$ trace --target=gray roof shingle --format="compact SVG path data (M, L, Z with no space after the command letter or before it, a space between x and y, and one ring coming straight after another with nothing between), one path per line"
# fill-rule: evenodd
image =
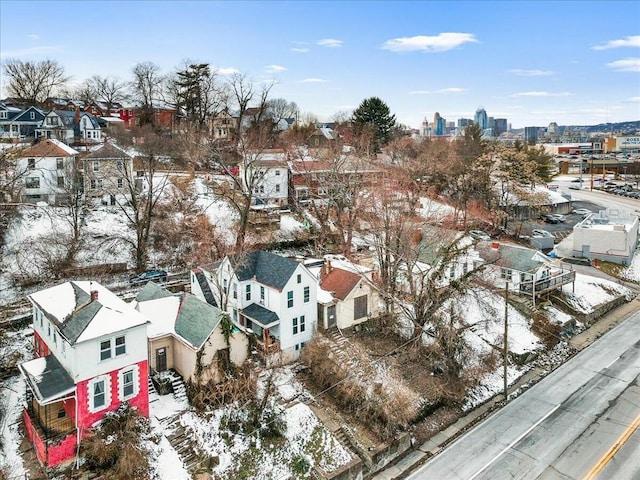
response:
M230 256L230 260L239 281L244 281L255 277L257 282L282 290L291 277L293 273L299 265L297 261L280 256L267 251L259 250L240 255Z
M207 303L202 301L193 295L185 293L183 295L181 304L175 324L175 332L186 340L198 350L202 347L213 331L221 321L223 314L221 310Z

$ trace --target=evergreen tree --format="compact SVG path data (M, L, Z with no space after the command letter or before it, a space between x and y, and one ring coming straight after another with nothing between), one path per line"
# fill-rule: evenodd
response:
M379 151L381 146L385 145L390 141L392 130L396 123L395 115L392 115L388 106L379 97L372 97L363 100L356 110L353 112L352 119L354 126L354 133L360 138L370 136L370 140L375 152Z

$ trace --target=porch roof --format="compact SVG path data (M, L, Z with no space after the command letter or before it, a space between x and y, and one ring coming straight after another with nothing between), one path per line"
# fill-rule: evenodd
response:
M47 355L49 356L37 358L19 365L19 367L30 388L41 405L49 403L75 391L75 384L73 380L54 355Z
M240 311L242 315L249 318L253 321L257 323L263 328L269 328L279 324L279 319L278 315L274 312L269 310L262 306L258 304L253 303Z

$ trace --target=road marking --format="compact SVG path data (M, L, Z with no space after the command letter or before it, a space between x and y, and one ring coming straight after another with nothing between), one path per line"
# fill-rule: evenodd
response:
M621 356L619 356L617 357L607 365L603 368L605 369L609 368L612 365L616 362L617 362L618 358L619 360Z
M551 415L561 406L558 404L547 413L532 426L513 441L497 455L490 461L486 464L472 476L467 480L473 480L497 460L501 456L510 449L533 430L538 426Z
M640 425L640 415L638 415L632 424L627 428L610 448L589 471L583 480L592 480L596 478L598 474L602 471L607 464L615 455L631 436Z

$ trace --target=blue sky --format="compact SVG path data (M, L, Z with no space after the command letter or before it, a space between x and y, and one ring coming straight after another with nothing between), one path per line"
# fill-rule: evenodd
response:
M164 73L169 73L188 59L207 62L224 72L239 71L259 82L276 80L271 96L295 101L303 112L310 112L325 122L338 112L351 112L365 97L382 97L400 122L418 128L424 116L431 122L436 111L448 121L471 117L480 105L494 118L507 118L513 127L578 124L640 120L640 1L490 1L409 2L359 1L228 1L224 2L130 1L51 1L45 2L0 0L0 57L26 60L57 59L77 83L94 74L117 76L129 80L132 66L146 60L158 64Z

